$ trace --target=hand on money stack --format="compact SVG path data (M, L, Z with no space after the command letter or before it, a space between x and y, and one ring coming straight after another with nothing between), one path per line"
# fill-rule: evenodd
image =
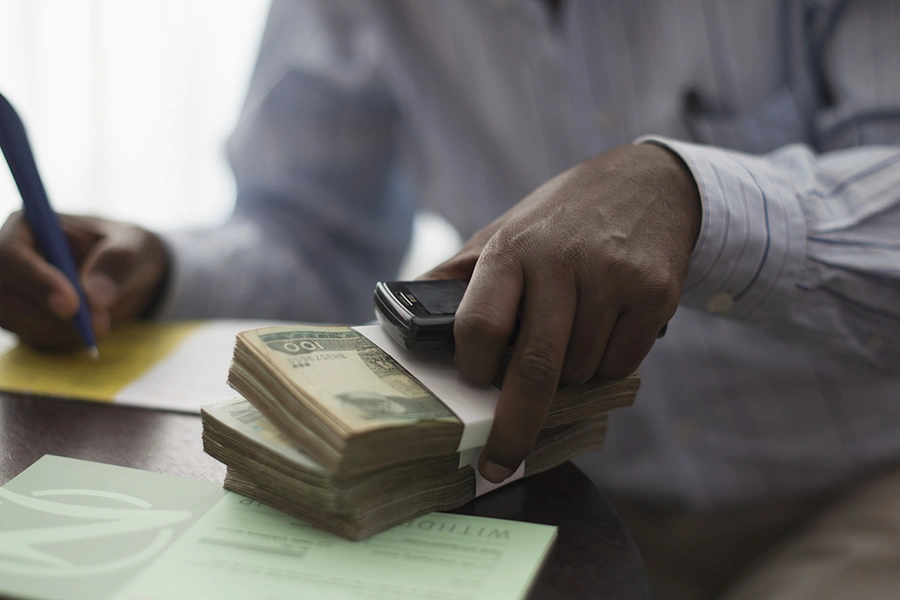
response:
M460 449L464 425L454 413L382 349L353 328L300 325L271 327L239 334L228 381L243 397L202 409L204 450L228 466L225 487L265 503L352 541L364 538L428 512L457 508L476 497L476 475L472 459L477 459L479 448ZM525 461L524 476L534 475L578 455L602 448L609 411L632 403L639 384L637 374L619 382L592 382L558 389L537 442Z

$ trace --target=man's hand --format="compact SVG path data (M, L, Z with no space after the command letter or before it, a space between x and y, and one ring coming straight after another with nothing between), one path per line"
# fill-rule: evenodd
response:
M517 316L521 319L520 330L502 388L492 430L480 460L480 473L490 481L499 482L510 476L532 448L558 384L578 384L596 376L619 380L631 374L649 351L659 332L676 310L701 221L700 195L690 172L676 155L656 144L621 146L591 159L550 180L469 241L458 254L423 277L471 279L455 319L456 362L463 376L478 382L490 382L497 373Z
M96 335L99 339L108 333L112 325L132 319L142 313L158 293L168 267L168 258L161 240L155 235L139 227L92 217L61 216L60 221L70 243L91 312ZM21 212L11 215L0 231L0 326L17 334L24 343L45 350L62 350L76 347L82 342L71 320L79 308L79 299L75 289L63 272L46 261L36 247L34 238Z

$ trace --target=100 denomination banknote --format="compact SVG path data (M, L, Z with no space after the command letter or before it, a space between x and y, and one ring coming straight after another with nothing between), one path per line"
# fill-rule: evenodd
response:
M353 430L364 430L391 424L408 424L422 420L458 422L454 414L435 396L418 382L382 349L351 328L305 325L276 327L242 333L238 336L254 353L263 357L294 387Z

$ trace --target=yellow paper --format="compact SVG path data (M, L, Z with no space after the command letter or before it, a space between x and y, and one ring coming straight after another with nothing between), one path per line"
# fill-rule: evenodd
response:
M111 402L119 391L172 351L190 333L201 325L202 321L165 323L134 323L115 330L109 337L99 342L100 359L94 362L84 351L61 354L41 353L21 345L0 356L0 390L49 396L57 396Z

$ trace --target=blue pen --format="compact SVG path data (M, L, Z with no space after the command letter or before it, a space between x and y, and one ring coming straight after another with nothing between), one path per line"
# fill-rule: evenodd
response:
M88 349L90 356L96 360L99 355L90 313L69 244L61 228L58 217L51 207L37 168L24 126L17 113L4 96L0 93L0 146L22 197L25 216L40 249L47 260L62 271L75 287L79 297L79 311L73 320Z

